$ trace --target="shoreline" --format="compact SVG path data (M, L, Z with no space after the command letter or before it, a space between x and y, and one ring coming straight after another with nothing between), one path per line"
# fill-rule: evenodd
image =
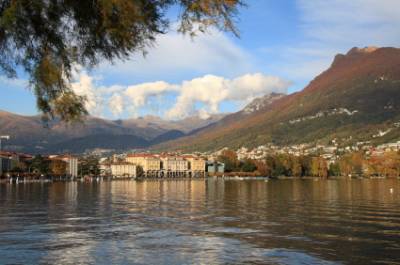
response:
M121 181L154 181L177 180L205 180L210 179L233 180L239 181L254 180L266 181L283 180L345 180L368 179L396 179L400 180L400 177L366 177L368 176L352 177L338 176L322 178L320 177L292 177L284 176L274 177L252 176L205 176L207 177L195 178L186 178L182 177L170 178L111 178L95 177L87 179L80 178L74 179L62 179L58 178L52 179L23 179L19 180L15 179L0 179L0 184L12 184L35 183L42 183L65 182L72 182L89 183Z

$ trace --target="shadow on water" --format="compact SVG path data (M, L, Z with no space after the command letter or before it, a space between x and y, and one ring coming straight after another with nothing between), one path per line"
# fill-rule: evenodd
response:
M228 181L210 179L204 180L126 181L90 183L33 183L0 185L0 264L311 264L344 264L397 263L400 259L400 182L396 180L373 179L369 180L279 180L266 182L262 181Z

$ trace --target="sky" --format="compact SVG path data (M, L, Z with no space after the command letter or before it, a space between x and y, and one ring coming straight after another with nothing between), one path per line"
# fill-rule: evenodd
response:
M291 93L301 90L317 75L328 68L336 54L345 53L353 47L380 46L388 46L399 47L400 41L400 0L283 0L279 1L263 0L246 0L247 6L240 9L237 24L240 34L239 39L230 33L221 32L211 29L205 34L199 34L195 39L176 33L174 20L169 32L158 37L155 46L148 49L147 57L134 53L126 62L118 61L113 64L104 61L90 71L79 66L76 67L71 87L77 94L84 95L88 98L86 106L91 115L111 119L125 119L148 115L157 115L166 119L175 120L195 115L205 118L212 114L238 111L255 98L272 92ZM35 99L28 87L23 75L16 79L10 79L0 76L0 109L24 115L37 115Z

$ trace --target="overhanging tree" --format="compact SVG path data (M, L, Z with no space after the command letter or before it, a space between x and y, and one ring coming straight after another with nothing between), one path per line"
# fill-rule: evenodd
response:
M84 106L85 98L74 93L70 88L69 83L74 65L78 64L87 67L92 67L104 60L113 61L117 59L127 59L133 52L146 52L146 48L154 42L157 35L167 32L170 21L166 15L169 8L178 7L180 11L178 16L180 22L179 31L185 34L193 35L198 31L204 31L209 27L216 27L221 30L231 31L237 34L233 21L240 5L243 0L62 0L0 0L0 68L3 73L11 78L15 77L19 66L30 76L30 85L37 99L37 106L47 119L57 117L65 121L77 120L87 113Z

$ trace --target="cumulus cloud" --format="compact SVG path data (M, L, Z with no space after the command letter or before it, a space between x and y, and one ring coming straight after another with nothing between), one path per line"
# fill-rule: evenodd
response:
M109 101L109 106L111 113L115 116L121 115L123 113L124 109L124 102L123 97L119 94L113 94Z
M138 108L144 106L146 103L148 98L152 96L156 96L165 93L179 90L179 87L168 83L163 81L152 82L144 83L136 85L128 86L124 93L130 100L133 105L133 107Z
M221 77L212 75L208 75L188 81L184 81L180 87L180 93L174 106L166 112L166 118L171 119L182 119L192 114L196 111L195 107L197 103L202 103L201 116L205 117L209 114L220 113L220 104L225 101L236 101L242 105L247 103L257 97L273 92L286 93L287 89L291 83L278 77L264 75L260 73L255 74L248 74L232 79L228 79Z
M94 78L90 76L84 72L80 72L79 66L77 71L73 73L73 80L74 80L71 84L71 89L78 95L86 97L86 102L85 106L89 113L94 115L101 116L103 109L103 100L102 95L98 93L94 83Z
M189 80L184 81L179 84L174 84L163 81L149 82L127 86L115 85L108 87L96 87L92 78L83 72L71 86L77 94L86 96L88 100L86 107L90 113L100 116L105 109L104 103L106 102L110 112L116 117L126 114L135 117L143 110L148 113L153 109L161 109L160 114L166 118L171 120L182 119L189 116L196 115L204 119L208 118L212 114L221 113L221 104L227 102L234 102L241 106L248 103L255 98L273 92L286 93L291 83L285 80L275 76L270 76L259 73L247 74L231 79L226 78L214 75L207 75Z
M233 81L222 77L228 77L239 76L253 71L252 57L249 52L237 45L231 37L212 28L209 32L199 35L194 38L180 34L173 30L166 34L161 34L156 38L155 46L148 49L148 54L144 57L139 54L133 54L127 61L119 61L112 63L104 62L93 72L93 76L102 76L102 86L96 88L94 79L85 73L76 74L76 81L71 84L75 93L88 97L87 108L91 114L100 115L105 111L115 117L126 116L137 116L145 114L153 114L165 116L171 119L175 119L196 113L204 118L211 113L219 112L220 105L225 99L232 100L230 94L236 94L234 84L225 84ZM134 80L140 84L130 85ZM199 78L190 79L194 76L203 76ZM154 82L152 80L165 80ZM176 80L189 80L181 82ZM213 76L207 74L213 72ZM201 106L195 105L201 102ZM78 67L78 72L82 70Z

